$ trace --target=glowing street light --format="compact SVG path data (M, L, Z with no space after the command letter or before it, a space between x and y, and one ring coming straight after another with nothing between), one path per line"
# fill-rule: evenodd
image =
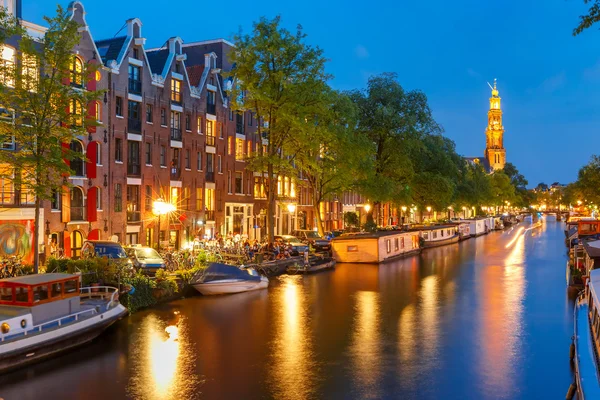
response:
M160 250L160 237L161 219L161 215L165 215L176 210L174 205L161 199L153 201L153 213L158 216L158 229L157 250Z
M364 207L365 210L368 214L371 208L371 205L370 204L366 204Z
M288 208L289 213L294 213L296 209L296 205L292 203L291 203L287 205L287 210Z

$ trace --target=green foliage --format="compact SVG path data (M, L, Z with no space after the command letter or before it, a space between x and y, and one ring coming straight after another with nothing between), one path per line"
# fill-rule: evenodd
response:
M200 251L196 259L195 267L198 268L205 268L211 263L215 262L219 262L220 260L216 254L212 252L208 252L204 250L200 250Z
M363 225L362 229L367 232L376 232L378 228L378 226L376 222L374 220L371 214L369 214L367 218L367 221Z
M189 284L196 273L200 272L206 268L206 266L199 266L189 269L182 269L177 271L176 273L178 278L181 279L184 284Z
M359 224L359 217L357 213L355 212L344 212L343 216L344 222L346 226L357 227Z
M169 274L166 270L161 268L162 269L157 270L155 276L156 280L159 281L165 280L168 279L169 275Z
M164 279L166 280L161 280L156 282L156 286L157 288L162 290L165 292L164 296L169 297L173 295L178 292L178 288L179 289L177 284L174 280L170 279Z
M586 4L591 4L587 14L579 16L580 20L578 25L574 28L573 33L572 31L573 36L577 36L585 30L589 28L597 22L600 21L600 0L582 0Z
M153 291L156 287L156 282L155 282L146 276L139 273L135 275L124 279L123 283L130 285L135 289L133 294L128 293L121 297L121 301L129 310L131 314L142 308L148 307L156 304L156 300L153 295Z
M576 185L579 193L583 196L583 200L589 203L600 204L600 156L594 155L590 158L590 162L580 169L578 173L578 177Z

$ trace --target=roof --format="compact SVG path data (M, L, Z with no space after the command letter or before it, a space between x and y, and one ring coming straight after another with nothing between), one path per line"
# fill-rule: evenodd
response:
M163 71L164 67L169 55L168 49L163 49L159 50L145 52L150 66L150 70L154 73L161 75Z
M337 237L335 237L330 241L356 240L359 239L377 239L381 237L391 236L396 235L411 235L415 233L414 231L389 230L391 231L380 231L369 233L371 232L347 233Z
M590 258L600 258L600 240L596 240L594 241L589 241L583 242L584 249Z
M446 229L451 228L453 229L457 227L454 225L446 224L448 225L439 225L425 226L412 229L410 230L413 231L427 231L441 229Z
M200 82L204 69L204 65L194 65L192 66L186 67L187 72L189 81L192 86L199 86Z
M485 156L482 156L478 157L462 157L469 162L482 165L485 170L489 172L491 171L491 168L489 163L486 157Z
M127 38L127 36L121 36L114 38L96 41L95 43L104 64L105 64L110 60L118 60L119 56L120 55Z
M40 274L28 275L10 278L0 280L0 283L8 282L13 283L28 285L35 285L43 283L67 279L77 277L80 275L61 273L48 273L46 274Z

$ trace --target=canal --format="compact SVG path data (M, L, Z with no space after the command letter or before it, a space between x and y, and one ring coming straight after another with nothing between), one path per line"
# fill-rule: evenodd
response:
M568 356L572 325L572 304L565 287L565 254L563 224L549 218L536 225L526 222L514 228L440 248L426 250L423 254L384 265L338 265L334 271L308 276L283 276L272 281L269 290L221 297L192 297L138 313L119 322L87 347L43 363L0 377L0 397L7 400L51 398L76 399L379 399L386 398L425 399L500 399L563 398L572 379Z

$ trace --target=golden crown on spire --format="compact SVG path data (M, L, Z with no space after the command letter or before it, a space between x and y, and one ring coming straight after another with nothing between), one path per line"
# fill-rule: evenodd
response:
M494 84L492 90L492 96L494 97L498 97L499 93L497 89L497 80L495 77L494 82Z

